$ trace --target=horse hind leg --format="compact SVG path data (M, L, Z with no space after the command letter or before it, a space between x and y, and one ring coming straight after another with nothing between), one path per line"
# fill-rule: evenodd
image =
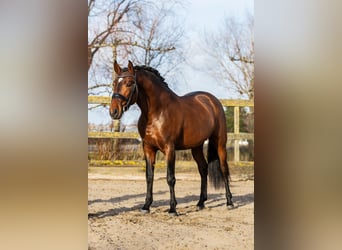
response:
M220 142L219 140L217 148L218 157L219 157L221 171L223 178L225 186L227 203L227 208L229 209L233 209L234 207L234 205L232 201L232 195L230 191L229 184L229 180L230 176L229 169L227 161L226 142L222 141Z
M200 210L204 208L205 207L204 203L207 199L207 183L208 169L208 165L204 157L203 152L203 144L200 146L192 149L192 155L197 164L198 168L201 178L201 190L199 202L197 204L198 209Z

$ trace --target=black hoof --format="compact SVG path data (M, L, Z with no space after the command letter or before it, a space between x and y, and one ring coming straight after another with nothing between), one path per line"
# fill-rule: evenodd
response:
M172 217L178 216L178 213L176 212L168 212L168 214L171 218Z
M197 211L203 210L205 207L204 205L197 205L196 208Z
M170 209L168 212L169 216L173 216L171 217L175 216L178 216L178 214L175 209Z

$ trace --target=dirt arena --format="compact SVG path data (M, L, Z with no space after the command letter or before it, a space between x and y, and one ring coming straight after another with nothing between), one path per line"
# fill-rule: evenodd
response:
M200 191L200 176L195 168L176 171L176 186L177 210L180 216L170 217L167 212L169 207L169 190L166 181L166 169L156 170L154 185L154 200L149 214L142 214L139 210L144 203L146 188L144 171L140 168L134 167L121 167L97 168L89 168L88 181L88 249L254 249L254 177L253 170L247 167L231 168L231 190L236 208L232 210L227 210L225 205L226 201L224 193L224 189L218 190L208 187L208 199L205 210L197 211L196 207Z

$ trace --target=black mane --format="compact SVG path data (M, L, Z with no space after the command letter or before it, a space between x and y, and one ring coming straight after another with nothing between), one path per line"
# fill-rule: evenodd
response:
M142 65L138 65L134 66L134 68L136 71L142 70L145 70L150 72L157 76L161 81L165 87L169 88L168 84L166 83L164 78L160 75L159 71L154 68L150 67L151 66ZM123 71L127 71L129 69L127 68L123 68Z

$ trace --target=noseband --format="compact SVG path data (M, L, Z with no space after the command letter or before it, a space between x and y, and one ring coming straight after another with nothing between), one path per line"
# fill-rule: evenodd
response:
M127 111L127 110L131 104L131 101L133 96L138 90L136 82L136 76L134 75L127 75L125 76L119 76L116 78L120 78L133 77L134 79L133 88L135 88L131 92L128 98L124 96L119 93L113 93L112 98L113 99L120 99L126 102L126 105L122 107L124 112Z

